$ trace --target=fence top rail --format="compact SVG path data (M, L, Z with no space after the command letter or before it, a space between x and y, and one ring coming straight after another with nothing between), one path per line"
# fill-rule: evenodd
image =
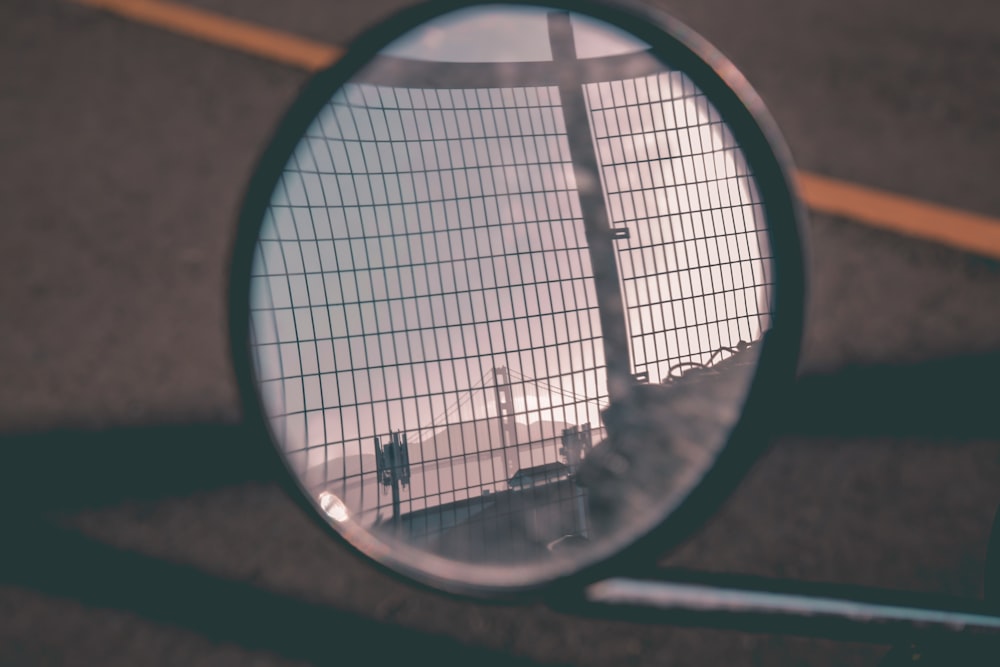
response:
M480 62L470 63L418 60L382 54L352 78L352 82L399 88L460 89L556 86L570 74L567 70L571 68L576 70L573 78L581 84L628 80L670 71L669 67L648 50L624 54L572 60L515 62Z

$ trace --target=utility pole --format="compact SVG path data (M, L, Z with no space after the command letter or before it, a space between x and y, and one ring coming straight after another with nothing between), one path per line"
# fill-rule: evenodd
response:
M398 524L401 512L400 485L408 486L410 479L410 467L406 434L396 430L390 434L389 441L383 444L382 438L375 436L376 465L379 482L383 487L391 489L392 497L392 520L394 524Z
M571 473L575 474L581 462L589 453L592 448L592 430L589 422L579 426L573 426L564 429L562 435L562 446L558 453L565 458Z

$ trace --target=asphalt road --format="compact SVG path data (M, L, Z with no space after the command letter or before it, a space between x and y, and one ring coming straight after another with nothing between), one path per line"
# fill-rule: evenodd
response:
M306 73L65 3L10 0L0 6L0 284L0 444L8 458L0 473L7 531L0 550L0 664L371 664L435 661L441 664L703 665L875 665L885 647L712 630L641 627L571 618L545 609L474 605L411 589L336 548L296 510L250 453L252 436L242 427L225 334L225 277L236 212L256 155ZM1000 264L838 220L812 217L811 294L801 385L771 448L716 518L666 562L700 568L980 596L987 531L1000 498L1000 427L993 412L1000 359ZM762 94L785 133L799 165L808 170L999 216L996 149L1000 142L1000 6L987 2L717 2L664 3L731 57ZM205 7L339 44L392 7L387 1L340 6L308 0L279 3L200 0Z

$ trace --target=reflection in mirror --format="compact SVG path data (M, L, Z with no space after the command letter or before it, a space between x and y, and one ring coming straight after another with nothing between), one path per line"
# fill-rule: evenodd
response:
M496 5L453 12L409 33L333 93L292 152L260 229L251 282L251 347L263 410L289 467L319 510L349 539L385 553L416 555L408 567L440 579L531 584L609 555L657 524L705 476L738 419L756 366L757 344L769 324L771 266L766 227L754 180L723 118L688 77L652 56L647 46L613 27L584 17L540 9Z

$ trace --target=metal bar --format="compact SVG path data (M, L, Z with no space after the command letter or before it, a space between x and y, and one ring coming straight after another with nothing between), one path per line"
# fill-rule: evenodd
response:
M667 71L668 67L648 51L637 51L630 53L590 58L555 61L495 62L433 62L380 54L352 78L352 82L406 88L461 89L545 86L552 86L568 75L579 84L593 83L643 77Z
M593 270L608 380L609 399L612 404L627 401L631 394L632 378L629 338L616 249L605 200L600 170L592 136L588 109L578 71L572 24L568 12L549 12L548 29L554 63L563 67L557 67L559 92L587 241Z

